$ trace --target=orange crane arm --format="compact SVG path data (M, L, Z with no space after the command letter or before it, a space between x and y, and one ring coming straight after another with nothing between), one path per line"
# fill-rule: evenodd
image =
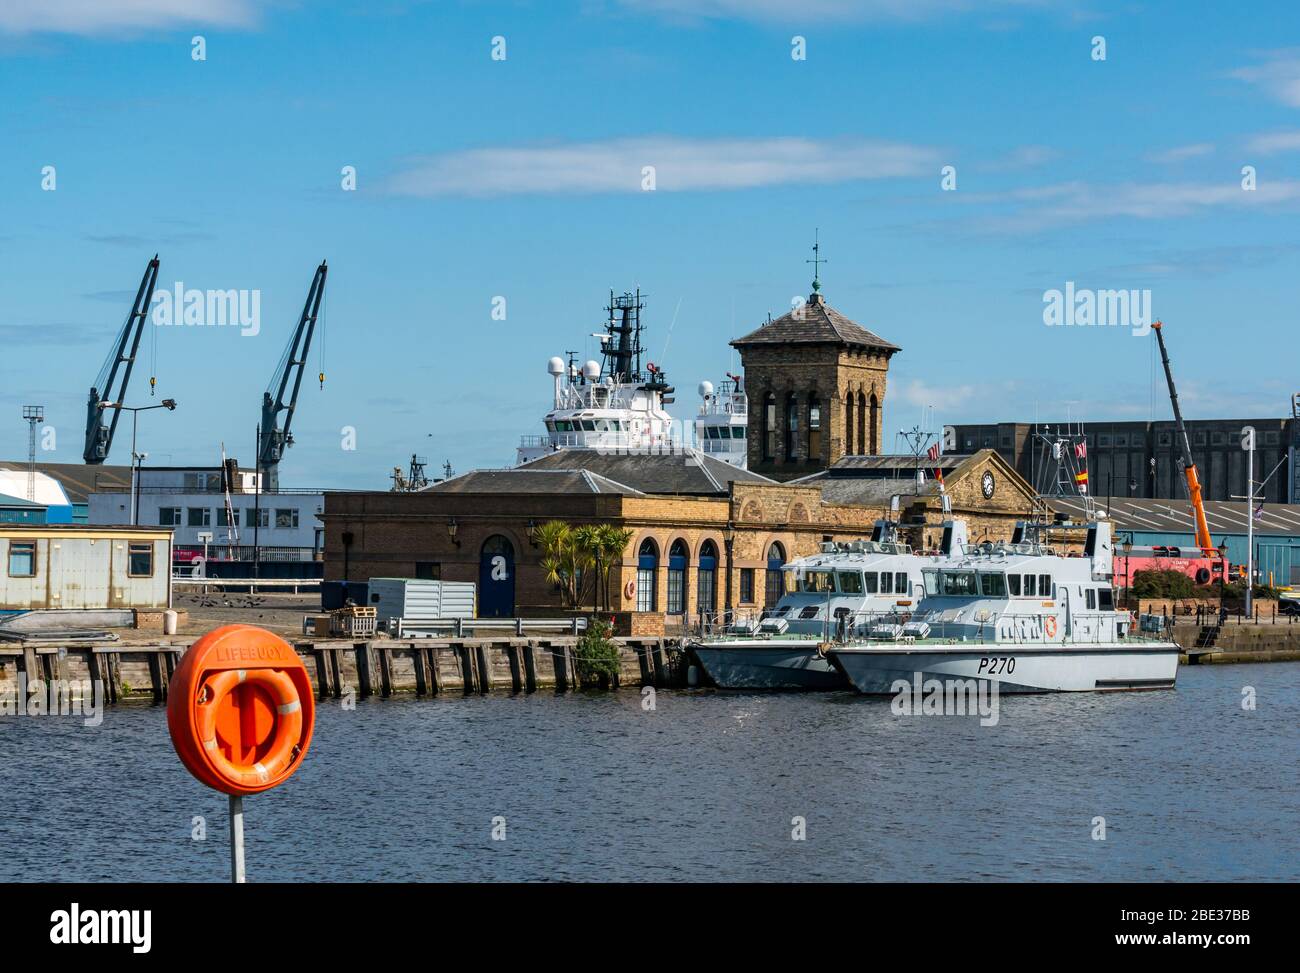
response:
M1198 472L1192 457L1190 442L1181 411L1166 347L1163 338L1161 321L1156 321L1151 325L1156 334L1169 390L1176 425L1178 442L1190 501L1193 511L1195 525L1196 543L1206 557L1218 558L1220 554L1213 544L1206 517Z

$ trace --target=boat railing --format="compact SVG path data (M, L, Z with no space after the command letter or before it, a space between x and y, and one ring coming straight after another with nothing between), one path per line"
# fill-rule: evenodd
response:
M836 643L853 642L915 642L920 641L1008 645L1070 645L1124 642L1168 642L1168 636L1164 632L1147 630L1127 612L1100 613L1078 616L1068 623L1063 614L1051 612L988 612L986 617L945 618L946 612L854 611L838 609L827 633L827 641ZM1060 638L1046 635L1054 626L1059 628Z

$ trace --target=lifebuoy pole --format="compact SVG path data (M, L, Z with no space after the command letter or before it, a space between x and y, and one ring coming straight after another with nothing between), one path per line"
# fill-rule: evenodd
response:
M242 884L246 883L245 872L242 795L229 795L229 802L231 875L231 884Z

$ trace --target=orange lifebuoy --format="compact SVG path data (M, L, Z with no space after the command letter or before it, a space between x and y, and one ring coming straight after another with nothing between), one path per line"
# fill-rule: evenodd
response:
M630 599L634 597L636 590L636 580L630 580L625 585L624 590L625 598Z
M1046 636L1049 638L1055 638L1057 631L1057 621L1055 616L1047 616L1044 625Z
M169 684L168 724L173 744L184 765L201 782L227 794L240 795L262 792L283 782L298 768L309 746L314 724L314 701L305 666L290 644L272 633L254 626L230 625L216 629L196 641L182 659Z

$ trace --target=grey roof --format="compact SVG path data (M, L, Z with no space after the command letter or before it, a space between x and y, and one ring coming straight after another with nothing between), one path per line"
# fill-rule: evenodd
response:
M519 470L544 470L581 469L627 486L644 494L674 495L723 496L728 495L731 482L758 483L773 483L769 478L733 466L694 449L665 453L615 453L585 448L565 448L524 464Z
M130 491L131 471L129 466L94 465L78 463L47 463L37 462L36 467L37 471L47 474L61 484L71 503L87 503L89 494L100 491L117 492ZM25 462L12 462L0 461L0 469L25 471L29 468Z
M17 507L24 508L47 509L47 505L41 504L22 498L6 494L0 493L0 507Z
M800 485L820 486L823 501L827 503L845 505L884 506L889 504L892 496L900 495L900 503L906 506L914 496L929 497L937 494L937 481L927 476L926 481L918 487L913 478L885 479L824 478L815 482L800 481Z
M919 461L913 454L867 455L847 455L840 458L827 469L804 479L809 480L819 476L863 478L905 477L911 479L918 467L929 474L936 468L942 469L945 476L974 455L967 453L960 454L942 454L937 461L922 457Z
M809 296L808 302L748 334L731 342L731 346L739 348L753 345L803 343L846 345L875 348L891 355L901 349L848 318L828 305L821 294L815 293Z
M1187 501L1137 498L1112 498L1109 502L1109 516L1116 529L1147 532L1194 534L1194 527L1190 505ZM1255 521L1254 531L1261 535L1300 537L1300 505L1267 503L1263 505L1263 512ZM1206 517L1212 537L1216 540L1223 534L1243 535L1247 532L1246 507L1245 502L1205 501ZM1081 519L1086 511L1080 498L1051 496L1044 498L1051 506L1068 513L1075 519ZM1097 509L1107 511L1106 498L1093 498Z
M420 492L459 493L494 493L499 494L522 493L534 494L577 493L612 494L644 496L640 491L583 469L517 469L472 471L431 485Z

